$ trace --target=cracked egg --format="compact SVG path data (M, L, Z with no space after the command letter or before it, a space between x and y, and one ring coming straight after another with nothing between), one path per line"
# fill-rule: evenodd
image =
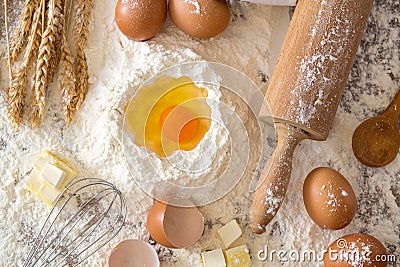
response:
M178 78L167 76L161 76L155 80L153 84L145 86L140 90L126 108L126 125L128 130L133 134L135 144L139 146L144 146L162 157L168 156L179 150L192 150L199 144L209 130L211 123L211 109L206 101L208 94L207 89L198 87L189 77L185 76Z

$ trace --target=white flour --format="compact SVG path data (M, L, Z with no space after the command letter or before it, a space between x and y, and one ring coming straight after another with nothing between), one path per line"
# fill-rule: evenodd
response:
M86 100L74 123L69 129L65 128L60 101L59 78L50 87L46 115L42 127L32 131L24 124L19 133L15 133L6 117L6 91L0 90L0 189L0 266L20 266L28 250L27 244L38 229L49 210L23 187L31 166L26 160L30 154L47 148L71 162L79 171L79 177L97 177L109 180L122 190L127 201L128 211L126 227L109 245L91 258L87 266L107 266L107 258L112 248L122 240L130 238L150 240L145 225L147 213L152 203L151 198L141 191L129 174L122 151L120 126L122 121L121 111L134 92L140 84L162 69L179 63L202 59L224 63L241 70L265 91L268 80L269 43L276 18L284 9L265 6L246 5L248 19L236 18L223 34L210 40L195 40L188 37L174 26L169 20L158 37L146 42L133 42L122 36L114 25L114 1L96 1L94 7L94 21L88 44L87 54L90 74L90 89ZM385 107L398 88L400 59L398 49L382 59L388 64L366 64L370 59L362 54L379 55L380 45L370 46L370 51L360 51L357 60L362 64L361 73L351 73L355 77L368 75L368 78L353 78L339 109L329 139L325 142L303 141L295 152L292 179L285 202L264 235L258 236L251 234L248 226L252 195L247 190L253 170L247 170L247 175L230 194L216 202L201 208L206 220L205 232L199 243L185 250L170 250L154 245L160 256L162 266L199 266L201 250L219 247L215 232L225 223L236 217L245 232L244 236L252 255L253 266L261 266L261 262L257 260L257 252L267 246L269 250L310 250L321 251L340 236L351 233L368 232L383 242L391 253L400 253L400 184L400 157L385 168L375 169L366 168L356 161L351 149L351 136L358 123ZM306 176L314 167L329 166L341 172L351 183L357 196L359 206L356 217L350 226L340 231L321 230L308 216L303 205L301 187ZM393 50L400 39L399 29L388 25L397 15L375 7L373 26L386 29L388 38L374 36L372 30L364 36L366 41L383 38L385 49ZM6 64L1 60L1 89L5 88L7 83ZM292 263L281 265L316 266L316 263ZM389 75L381 75L390 71L395 78L391 80ZM4 37L0 44L4 52ZM140 175L147 178L145 169ZM276 262L267 266L281 266ZM370 88L364 90L368 80Z

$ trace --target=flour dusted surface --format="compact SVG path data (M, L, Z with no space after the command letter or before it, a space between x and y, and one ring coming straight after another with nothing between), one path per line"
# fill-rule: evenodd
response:
M119 242L127 238L150 239L145 226L147 212L152 203L151 198L142 192L130 176L122 152L120 126L122 122L121 112L125 103L130 99L135 90L128 91L128 87L137 89L142 82L160 70L178 63L201 59L225 63L244 72L265 91L268 80L268 63L270 32L281 9L265 6L244 5L247 10L247 19L237 18L224 33L210 40L194 40L184 35L169 21L157 37L147 42L137 42L129 41L119 33L113 20L113 1L95 1L94 21L88 44L87 52L90 75L90 89L85 103L74 124L68 130L64 125L60 101L59 76L50 86L46 116L42 128L31 131L24 125L19 133L14 132L6 117L6 91L0 90L0 182L0 266L20 265L28 249L27 244L38 229L49 209L33 197L23 186L30 169L30 163L25 162L29 154L45 149L50 149L71 162L79 170L79 177L97 177L109 180L122 189L127 201L128 209L127 223L122 232L104 249L91 258L87 266L107 266L107 260L110 250ZM267 228L267 233L261 236L252 235L248 227L252 195L247 191L249 180L242 180L235 189L223 199L201 208L206 220L205 234L197 245L184 250L170 250L154 245L160 256L162 266L197 266L200 261L200 250L217 248L216 230L235 217L242 227L253 258L253 266L261 266L256 253L267 245L270 249L323 250L333 241L342 235L360 232L370 233L383 242L391 253L400 254L400 184L400 158L381 170L366 168L356 161L351 150L351 136L357 125L363 120L375 114L388 104L399 85L400 54L398 47L400 38L396 0L390 0L385 3L377 0L353 69L350 80L337 114L330 136L326 142L303 141L295 152L292 179L285 202L275 218ZM358 209L356 217L352 224L342 231L321 230L308 216L303 205L301 187L306 176L314 167L329 166L341 172L353 186L358 199ZM1 60L1 89L7 85L6 63ZM313 263L299 264L285 262L284 266L318 266ZM4 35L0 46L4 52ZM282 266L276 262L267 266Z

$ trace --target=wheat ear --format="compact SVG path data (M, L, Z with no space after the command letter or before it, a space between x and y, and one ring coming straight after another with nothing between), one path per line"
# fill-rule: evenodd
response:
M54 68L52 71L52 62L56 49L55 45L63 28L63 5L61 0L50 0L48 13L47 26L44 32L41 40L36 68L35 78L32 95L33 105L32 107L30 124L32 128L39 126L43 118L46 100L46 92L49 81L54 72Z
M35 11L39 4L40 0L25 0L23 5L21 14L19 18L18 24L14 31L11 44L11 49L10 57L11 63L15 62L24 44L26 38L31 29L32 22L34 18Z
M37 7L34 15L32 28L30 32L27 46L25 50L22 62L18 68L12 76L10 89L9 87L8 92L8 116L13 125L17 131L22 121L22 117L24 106L24 101L26 93L27 81L27 77L33 55L39 46L39 42L41 34L40 25L41 10L41 6ZM44 5L44 1L42 0L40 5Z
M66 122L68 127L72 121L75 110L77 98L77 93L75 84L76 78L75 80L74 60L66 37L68 33L68 29L72 7L73 0L70 0L68 8L67 7L68 1L65 1L64 11L64 15L65 23L61 46L61 57L62 79L62 104Z
M65 116L67 126L69 126L72 120L75 109L77 97L78 96L75 85L75 81L74 60L66 38L65 32L62 39L61 55L62 79L62 99L63 109Z
M58 65L59 65L61 60L62 46L64 30L65 21L64 10L65 6L63 2L66 0L62 0L60 4L62 4L62 10L63 14L60 23L59 32L56 33L56 39L54 43L54 52L52 56L50 67L50 71L53 75L52 76L48 78L52 78L57 69Z
M86 96L88 89L88 68L86 58L84 51L84 47L86 43L88 37L89 31L89 26L92 8L92 0L76 0L76 8L74 34L74 40L76 48L75 72L76 74L76 89L78 94L78 98L76 104L76 110L79 110Z

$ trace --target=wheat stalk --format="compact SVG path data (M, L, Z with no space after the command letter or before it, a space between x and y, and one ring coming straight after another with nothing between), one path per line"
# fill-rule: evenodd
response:
M63 28L63 5L61 0L50 0L48 14L47 26L43 34L39 49L38 59L36 69L35 78L32 95L32 100L33 104L31 114L31 118L30 123L32 128L39 126L43 118L45 108L46 96L46 92L49 81L54 72L54 67L52 70L52 61L54 58L56 51L55 45Z
M7 60L9 75L9 79L11 83L12 78L12 74L10 50L9 32L8 29L9 28L8 23L8 1L6 0L4 0L4 20L6 37L7 51Z
M40 0L25 0L25 1L22 7L22 11L19 20L18 24L14 31L12 40L11 45L11 49L10 57L11 63L15 62L24 44L26 38L31 29L32 22L34 18L35 11L39 4Z
M78 94L78 98L76 104L76 110L79 110L86 96L88 89L88 68L86 58L84 51L84 47L88 37L89 31L89 26L92 8L92 0L76 0L76 13L75 17L74 38L76 49L75 71L76 75L76 90Z
M24 106L24 101L26 93L27 79L28 72L30 68L30 64L32 60L33 55L39 46L39 42L41 34L40 27L41 5L44 5L44 0L41 0L40 6L36 8L36 10L33 19L33 23L32 28L29 35L28 42L27 46L25 50L22 62L16 71L16 72L11 75L11 84L8 90L8 116L13 125L17 131L22 121L22 117Z

